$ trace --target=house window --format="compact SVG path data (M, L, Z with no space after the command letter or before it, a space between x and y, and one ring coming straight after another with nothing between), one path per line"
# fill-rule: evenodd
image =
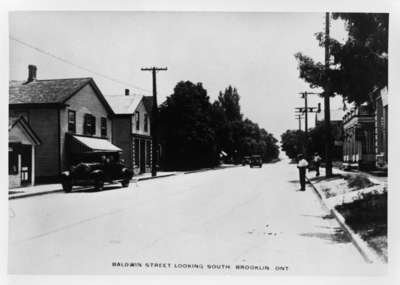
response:
M68 110L68 131L71 133L76 133L76 112L72 110Z
M102 117L101 120L101 136L106 137L107 135L107 119L104 117Z
M83 133L86 135L94 135L96 132L96 117L90 114L85 114L84 117L84 123L83 127L84 127Z
M144 117L144 131L147 132L148 132L148 114L145 114Z
M140 114L137 110L135 113L136 125L136 130L140 130Z

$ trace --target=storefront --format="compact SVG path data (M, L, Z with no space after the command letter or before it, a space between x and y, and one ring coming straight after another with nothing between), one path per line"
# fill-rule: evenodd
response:
M106 139L102 138L93 137L78 135L73 135L69 134L65 137L67 141L66 144L68 148L69 166L75 165L81 162L100 162L105 156L113 160L119 160L119 155L122 151L121 149L114 145Z
M133 135L133 157L134 167L133 167L135 176L136 175L142 173L149 172L151 171L152 155L152 142L151 137L147 136L135 135Z
M379 94L376 101L375 120L375 135L376 147L375 145L376 151L376 167L380 169L387 170L388 162L388 95L387 88L384 88Z

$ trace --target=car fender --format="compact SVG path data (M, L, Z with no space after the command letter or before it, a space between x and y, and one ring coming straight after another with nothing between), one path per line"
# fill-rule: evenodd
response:
M131 179L133 176L133 171L125 167L120 171L123 173L123 177L127 179Z
M67 180L72 179L70 171L63 171L61 174L61 179L63 180Z

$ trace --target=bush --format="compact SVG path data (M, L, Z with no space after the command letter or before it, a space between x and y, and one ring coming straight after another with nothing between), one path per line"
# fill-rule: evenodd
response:
M357 190L369 187L374 185L375 184L371 182L367 176L363 175L356 175L354 176L348 176L344 178L348 180L348 187L351 188L355 188L355 190Z

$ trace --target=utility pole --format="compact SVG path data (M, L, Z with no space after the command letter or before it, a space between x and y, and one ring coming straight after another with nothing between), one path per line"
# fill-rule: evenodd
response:
M332 177L332 137L331 133L330 112L330 94L331 96L329 73L328 75L329 67L329 63L330 55L329 48L330 34L329 36L330 30L330 17L329 12L326 12L325 19L325 67L326 83L324 93L324 107L325 129L326 139L325 148L326 170L326 177Z
M304 98L304 103L305 103L304 107L305 113L305 133L307 139L308 133L308 105L307 98L308 94L307 92L303 92L302 94L302 98Z
M296 111L305 114L305 131L306 137L308 134L308 113L314 113L319 112L317 108L315 107L308 107L308 95L318 95L322 93L310 92L304 91L306 92L301 92L299 93L305 101L304 104L304 108L300 107L296 108Z
M306 157L308 156L308 146L309 142L308 133L308 113L314 113L318 112L318 108L314 107L308 107L308 95L312 95L319 94L321 93L310 92L304 91L306 92L301 92L299 93L305 101L305 103L304 107L299 107L295 108L297 112L301 114L305 114L305 134L303 144L303 152Z
M295 118L298 120L299 128L300 131L301 129L301 123L302 115L301 114L297 114Z
M159 71L166 71L168 67L162 68L155 67L151 67L149 68L141 68L142 71L150 71L152 72L153 94L153 100L151 122L152 145L152 168L151 172L153 177L157 175L158 151L157 153L158 145L157 133L158 121L158 110L157 97L156 76L156 72Z

